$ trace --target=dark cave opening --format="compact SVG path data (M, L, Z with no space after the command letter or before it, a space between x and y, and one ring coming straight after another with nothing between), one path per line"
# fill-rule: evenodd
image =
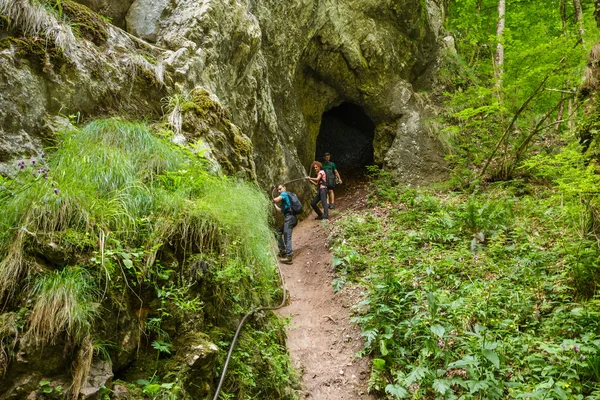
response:
M331 152L331 158L342 175L342 178L364 174L365 166L374 164L373 143L375 126L373 122L358 105L348 103L344 103L323 113L319 132L316 143L316 160L322 161L324 153Z

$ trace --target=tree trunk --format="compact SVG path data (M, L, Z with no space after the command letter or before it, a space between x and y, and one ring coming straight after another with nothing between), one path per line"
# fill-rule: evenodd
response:
M505 20L506 0L498 0L498 18L496 34L497 43L498 43L494 57L496 85L498 87L502 86L503 69L504 59L503 33L505 26Z
M583 15L580 0L573 0L573 3L575 11L574 18L575 18L575 22L578 26L578 30L579 38L580 42L583 43L584 28L583 27Z
M575 103L574 99L569 99L568 104L568 126L571 131L575 128L575 115L574 115L576 111L574 102Z
M595 8L594 9L594 16L596 21L597 27L599 27L600 29L600 0L595 0L594 3Z
M560 11L562 27L562 32L566 37L566 27L567 19L566 4L566 0L560 0ZM596 0L599 4L600 5L600 0Z
M560 104L558 108L556 120L556 124L555 128L556 132L560 131L561 124L564 113L565 106L565 102L564 95L562 95L561 98Z

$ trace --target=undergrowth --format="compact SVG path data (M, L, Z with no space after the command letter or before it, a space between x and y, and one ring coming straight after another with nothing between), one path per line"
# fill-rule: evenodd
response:
M544 399L594 399L600 397L600 300L596 289L600 278L600 250L598 245L596 201L592 195L598 182L593 166L583 162L582 153L568 148L558 155L539 155L528 161L524 168L529 180L493 184L466 192L436 191L394 185L386 172L377 172L370 201L373 208L360 214L347 216L337 228L334 263L339 274L334 289L340 289L347 280L358 280L368 288L364 300L356 307L354 320L362 326L365 345L362 355L372 356L372 369L369 384L370 390L392 398L496 399L515 398Z
M235 179L213 175L207 172L205 159L154 134L146 124L106 118L60 133L57 148L49 150L47 157L19 161L16 178L0 180L0 295L5 308L0 318L9 325L0 330L0 371L10 371L10 361L18 351L15 340L23 334L38 346L57 343L71 349L74 356L74 389L85 383L93 357L112 358L122 350L116 344L125 340L116 316L128 315L139 323L139 346L152 354L163 354L155 363L142 363L142 377L149 382L160 381L161 398L179 398L205 396L213 385L222 357L208 367L210 374L201 378L195 377L174 377L163 365L177 349L170 350L174 337L193 331L213 333L211 339L222 344L225 353L241 314L260 305L273 305L281 295L272 248L271 206L266 196L255 186ZM281 340L271 343L284 329L270 312L262 319L270 334L260 333L259 326L242 336L242 343L248 341L265 353L269 360L253 358L231 370L229 393L244 391L245 398L260 398L259 393L272 393L269 398L294 398L283 392L282 386L292 376Z

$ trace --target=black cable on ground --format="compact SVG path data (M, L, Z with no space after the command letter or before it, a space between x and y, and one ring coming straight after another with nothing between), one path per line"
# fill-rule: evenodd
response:
M226 361L224 365L220 380L214 396L213 400L217 400L220 393L232 354L239 335L242 328L248 318L257 311L272 310L276 310L281 308L285 305L287 298L287 291L285 285L285 283L281 269L280 262L277 263L281 286L283 291L282 302L278 306L262 307L258 307L253 309L244 316L238 325L237 329L231 344ZM307 178L301 178L286 182L283 185L302 180ZM274 187L271 193L273 198L273 194L276 187Z

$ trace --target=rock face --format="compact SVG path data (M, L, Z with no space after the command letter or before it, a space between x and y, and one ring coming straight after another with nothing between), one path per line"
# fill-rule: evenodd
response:
M141 21L148 15L162 15L153 25L158 44L170 48L186 49L186 58L180 77L186 87L193 87L199 80L232 108L234 121L251 139L260 162L256 163L259 182L269 182L273 175L290 178L300 176L315 156L316 141L323 113L342 102L352 103L361 107L374 122L378 131L386 130L392 140L375 140L375 162L394 171L399 178L407 182L421 182L441 176L440 169L443 162L436 142L423 127L422 122L427 115L427 108L414 92L414 87L423 90L431 88L437 60L444 6L442 1L416 2L412 1L362 0L318 1L314 0L229 2L181 0L175 6L167 3L159 14L151 0L137 0L132 7ZM137 30L130 10L129 19L134 34Z
M57 115L92 118L109 110L136 116L161 116L160 98L168 95L189 93L196 88L206 88L231 115L231 121L252 144L252 161L242 154L244 166L236 167L240 160L228 159L236 170L257 169L248 173L264 185L305 175L307 167L315 157L316 141L323 113L344 102L358 105L375 124L374 161L405 182L420 183L441 178L443 174L443 159L435 138L424 127L423 121L429 114L429 107L418 92L431 89L443 40L442 23L446 0L401 1L383 0L292 0L284 2L271 0L184 0L172 1L136 0L132 3L113 0L80 0L97 11L107 13L118 26L126 24L131 36L107 23L96 29L106 33L101 38L85 35L63 51L63 59L32 55L15 41L3 39L0 54L0 172L7 174L15 160L38 154L51 136L51 120ZM2 36L41 35L28 29L28 21L13 18L13 25L6 27ZM18 14L15 9L28 2L18 0L0 6L0 14L12 17ZM65 46L55 37L44 37L55 46ZM146 45L133 36L154 42L156 46ZM210 133L205 140L212 145Z

